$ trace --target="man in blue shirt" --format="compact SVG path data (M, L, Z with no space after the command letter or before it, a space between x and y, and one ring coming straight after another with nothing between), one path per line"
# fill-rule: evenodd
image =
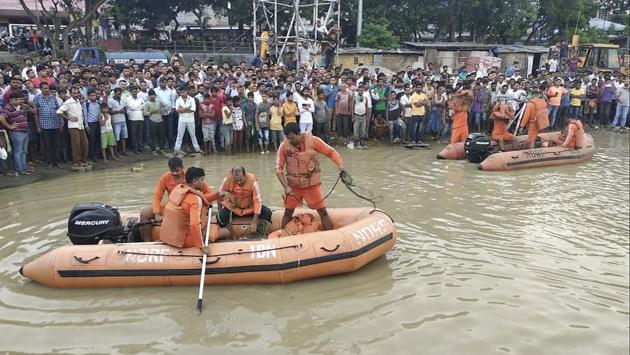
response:
M336 96L340 88L337 85L337 79L332 76L329 79L329 83L322 86L322 90L325 95L326 105L326 112L327 118L331 125L331 131L335 133L336 129L335 121L333 118L335 107Z
M254 95L252 91L247 94L247 99L242 105L242 110L245 126L245 143L247 151L248 152L252 151L253 152L257 136L255 125L257 106L254 100Z
M89 89L87 93L88 99L82 103L84 115L86 118L88 125L89 153L90 158L94 161L99 158L100 150L100 126L99 122L100 106L100 102L98 101L96 93L94 89Z
M40 132L43 140L47 163L47 169L51 169L55 166L61 169L64 168L59 164L60 158L59 156L60 150L59 146L60 142L60 130L63 130L63 124L56 112L59 107L59 103L56 97L51 94L49 84L43 81L40 85L41 93L35 96L34 103L37 109L36 119L39 121Z

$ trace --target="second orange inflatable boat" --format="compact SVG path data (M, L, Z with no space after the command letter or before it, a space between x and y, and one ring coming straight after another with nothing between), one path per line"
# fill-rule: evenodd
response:
M256 284L285 283L330 275L353 272L389 251L395 243L397 234L392 220L384 213L368 208L330 208L329 213L333 222L334 230L269 239L232 240L210 243L211 254L207 260L205 284ZM198 248L179 249L159 242L141 242L88 245L73 245L63 246L49 252L24 265L20 270L22 275L36 282L50 287L63 288L82 288L192 285L198 284L201 271L202 255ZM283 210L273 212L271 232L279 229ZM136 220L140 214L121 214L121 224ZM102 222L97 219L88 222L80 221L80 226L95 226ZM248 221L235 219L233 223L236 228L248 225ZM296 214L309 213L319 218L314 210L296 210Z

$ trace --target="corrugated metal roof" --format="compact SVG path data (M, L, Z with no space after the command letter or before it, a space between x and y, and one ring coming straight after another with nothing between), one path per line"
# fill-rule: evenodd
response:
M500 49L499 53L516 53L520 52L533 53L546 53L548 49L541 46L536 46L516 44L509 45L499 44L490 44L470 42L403 42L404 45L415 48L424 49L461 50L491 50L496 47Z
M598 18L590 18L589 21L589 26L593 28L605 30L609 30L611 28L615 31L624 31L625 29L625 25L602 19Z
M413 54L418 55L422 54L422 51L411 49L405 49L383 50L361 47L348 47L346 48L339 48L338 51L339 54Z

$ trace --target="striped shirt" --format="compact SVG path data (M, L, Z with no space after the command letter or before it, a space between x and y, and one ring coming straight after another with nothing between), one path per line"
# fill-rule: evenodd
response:
M0 115L6 117L7 123L16 125L16 128L11 132L28 133L28 123L26 115L24 111L20 107L16 108L8 104L0 111Z
M59 107L59 105L56 97L52 95L45 96L41 94L35 96L34 102L37 108L39 116L40 125L42 129L58 129L61 125L61 121L59 117L56 112Z

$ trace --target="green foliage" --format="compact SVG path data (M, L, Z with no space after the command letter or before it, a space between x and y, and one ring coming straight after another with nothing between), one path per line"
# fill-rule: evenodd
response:
M488 43L511 43L525 39L529 42L540 37L546 42L552 43L564 39L568 40L575 30L588 31L588 18L595 16L598 6L606 6L617 14L616 22L627 23L628 16L623 10L628 0L468 0L363 0L364 30L362 45L366 46L370 43L379 48L392 48L402 41L416 41L429 39L441 41L471 40ZM184 10L195 12L204 7L210 7L217 13L228 16L229 23L236 27L250 26L253 18L251 0L230 0L232 9L227 9L227 0L174 0L165 2L161 0L110 0L113 12L120 23L140 25L150 30L158 29L174 20L178 11ZM341 35L347 45L356 43L357 10L358 2L354 0L342 0L341 5ZM281 7L278 16L279 27L288 27L291 14ZM302 17L308 18L312 15L307 8L302 8ZM77 0L59 0L64 1L81 1Z
M580 43L609 43L609 35L608 31L597 28L592 28L590 27L580 32Z
M368 23L362 28L362 33L359 39L360 46L378 49L394 49L399 47L399 37L393 34L388 28L386 24Z

